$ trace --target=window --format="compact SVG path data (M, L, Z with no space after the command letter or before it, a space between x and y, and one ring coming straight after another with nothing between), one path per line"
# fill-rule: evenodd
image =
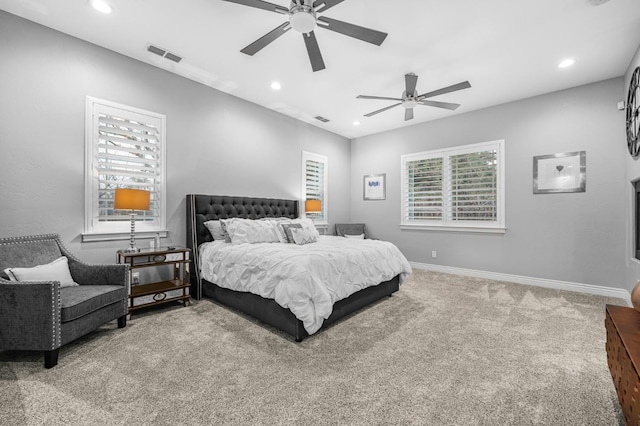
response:
M402 155L402 220L401 227L405 229L435 229L492 232L505 232L504 205L504 140L496 141L440 150Z
M105 240L128 236L130 231L130 212L113 209L114 188L129 188L150 190L150 211L136 211L136 231L138 235L159 232L166 236L165 193L165 116L163 115L93 98L87 96L86 109L86 137L85 141L86 163L86 184L85 231L82 241Z
M324 225L328 224L327 210L327 203L328 197L327 193L328 169L328 159L324 156L303 151L302 156L302 199L304 208L304 201L308 199L314 199L321 200L322 206L322 211L318 213L305 213L305 216L313 219L317 224Z

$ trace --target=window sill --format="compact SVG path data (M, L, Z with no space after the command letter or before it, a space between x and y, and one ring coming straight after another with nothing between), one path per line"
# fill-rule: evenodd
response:
M111 241L129 240L131 235L130 232L117 232L113 233L81 233L83 243L88 242ZM136 240L149 239L153 239L158 232L161 238L165 238L168 237L168 230L161 230L159 231L136 231L135 236Z
M469 226L455 226L433 225L426 225L400 224L400 229L403 230L428 231L457 232L483 233L502 234L506 234L506 227L491 227Z

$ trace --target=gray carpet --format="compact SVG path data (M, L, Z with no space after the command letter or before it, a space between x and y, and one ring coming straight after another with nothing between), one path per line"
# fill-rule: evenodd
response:
M58 367L45 371L40 353L0 352L0 425L143 425L314 424L517 425L623 425L612 381L606 364L604 317L604 303L624 304L621 300L416 270L398 293L342 321L299 344L232 311L205 299L187 308L170 307L135 316L123 330L113 323L61 349Z

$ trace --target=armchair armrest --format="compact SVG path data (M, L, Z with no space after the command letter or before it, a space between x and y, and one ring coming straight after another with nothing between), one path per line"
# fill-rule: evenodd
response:
M51 351L61 347L60 283L56 281L48 282L30 282L16 283L0 278L0 317L3 321L0 325L0 349L11 350L36 350Z
M92 265L79 261L74 258L69 258L69 267L71 275L75 282L84 285L116 285L127 286L129 279L129 265L123 264Z

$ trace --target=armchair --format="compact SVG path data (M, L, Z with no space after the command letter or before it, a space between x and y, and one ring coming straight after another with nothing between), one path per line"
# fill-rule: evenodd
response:
M355 235L360 235L364 234L364 238L369 239L371 238L367 231L364 223L352 223L354 224L348 223L350 224L335 224L336 236Z
M60 347L117 318L118 328L126 327L126 321L129 278L128 265L89 265L79 260L68 251L56 233L35 236L0 238L0 324L0 350L17 350L44 351L44 366L49 369L57 364ZM78 285L62 286L60 281L11 281L4 268L28 268L49 263L63 256L67 258L71 276Z

